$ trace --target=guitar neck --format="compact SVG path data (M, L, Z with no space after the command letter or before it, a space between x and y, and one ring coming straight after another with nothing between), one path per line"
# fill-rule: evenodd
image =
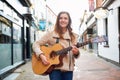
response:
M98 37L88 39L88 41L82 43L78 43L75 45L77 48L81 47L90 43L97 43L101 42L99 43L104 42L108 41L108 40L107 36L103 35L104 36L96 36ZM72 46L71 46L69 47L68 47L58 51L57 54L68 54L66 53L72 49Z
M66 53L72 49L72 46L70 46L61 50L57 51L57 54L68 54ZM81 43L77 43L75 46L78 48L88 44L91 42L89 41L88 41Z
M77 43L75 46L78 48L88 44L92 42L89 41L88 41L81 43Z

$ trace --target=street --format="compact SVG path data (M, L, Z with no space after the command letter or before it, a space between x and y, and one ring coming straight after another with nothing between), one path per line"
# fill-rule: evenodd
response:
M98 57L93 53L89 53L86 51L82 49L80 50L81 52L81 56L77 59L76 60L75 68L74 72L74 76L73 80L120 80L120 67L116 66L113 64L104 60L104 59ZM17 74L19 73L19 77L18 75L16 79L13 80L45 80L49 80L48 74L47 76L38 75L34 74L32 70L31 61L29 61L24 65L23 65L17 69L16 69L14 73ZM8 79L9 80L12 80L14 79L12 79ZM7 79L4 79L6 80L7 80Z

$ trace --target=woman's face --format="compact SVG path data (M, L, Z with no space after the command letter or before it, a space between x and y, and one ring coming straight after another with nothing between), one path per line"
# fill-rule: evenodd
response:
M59 24L62 28L66 28L69 22L69 18L67 14L63 13L62 15L61 13L59 20Z

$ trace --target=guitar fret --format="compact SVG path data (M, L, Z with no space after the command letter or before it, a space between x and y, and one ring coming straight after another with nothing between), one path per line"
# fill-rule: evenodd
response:
M77 43L76 47L78 48L90 43L91 42L87 41L82 43Z
M69 48L65 48L61 50L57 51L56 55L57 54L59 55L64 54L68 54L66 53L72 49L72 47L67 47Z

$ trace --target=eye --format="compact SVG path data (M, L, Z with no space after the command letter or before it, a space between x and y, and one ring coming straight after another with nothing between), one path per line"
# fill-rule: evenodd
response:
M68 18L66 17L63 19L68 20Z
M62 19L62 17L58 18L61 19Z

